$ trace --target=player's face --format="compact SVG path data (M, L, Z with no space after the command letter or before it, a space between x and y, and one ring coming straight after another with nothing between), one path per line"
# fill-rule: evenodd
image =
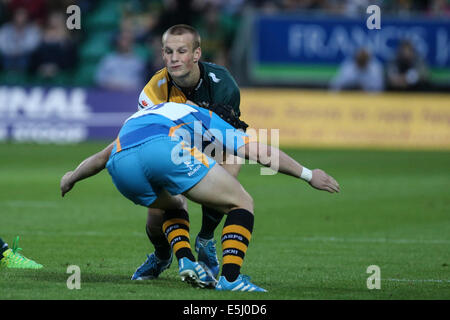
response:
M198 61L201 53L200 48L193 50L193 36L188 33L181 35L168 35L164 38L162 52L164 62L170 75L175 78L188 76Z

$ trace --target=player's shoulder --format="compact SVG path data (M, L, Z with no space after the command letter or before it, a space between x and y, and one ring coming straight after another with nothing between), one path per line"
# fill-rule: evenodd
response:
M151 78L148 82L146 86L152 86L157 85L155 86L161 87L162 85L168 81L168 75L167 68L163 68L155 72Z
M223 72L228 72L228 71L225 67L211 62L201 61L198 63L202 64L206 71L207 70Z
M203 67L203 78L205 78L207 82L207 85L214 89L213 91L220 95L215 99L222 100L229 100L225 96L240 96L240 90L235 80L229 71L223 66L208 62L201 62Z
M167 101L168 91L167 93L168 83L169 79L167 69L163 67L163 69L157 71L148 82L144 87L141 92L139 98L139 110L149 105L154 105L162 102Z
M216 83L220 82L221 79L230 80L234 80L230 72L223 66L219 65L209 62L200 62L204 68L205 76L209 77L212 81Z
M142 91L147 93L152 92L157 93L166 90L168 81L169 81L168 73L166 68L163 68L154 73L154 74L144 87Z

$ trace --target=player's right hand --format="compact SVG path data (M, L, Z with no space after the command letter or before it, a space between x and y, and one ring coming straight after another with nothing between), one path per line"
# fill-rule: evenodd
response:
M61 178L60 185L61 195L62 197L73 188L74 184L71 180L71 177L73 173L73 171L69 171Z
M340 187L336 180L332 177L325 173L323 170L319 169L316 169L312 170L312 178L309 184L313 187L320 190L329 191L327 192L333 193L340 192Z
M186 104L194 105L195 106L200 106L194 102L190 100L188 100L187 99Z

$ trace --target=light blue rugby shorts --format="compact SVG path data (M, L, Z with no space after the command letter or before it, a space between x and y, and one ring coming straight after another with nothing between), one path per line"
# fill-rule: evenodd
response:
M164 189L173 195L181 194L196 185L208 172L217 162L198 151L194 152L190 152L190 147L180 140L174 140L170 137L165 136L153 139L131 148L123 150L112 155L108 161L106 166L116 188L127 198L137 204L148 207L156 200L159 193Z

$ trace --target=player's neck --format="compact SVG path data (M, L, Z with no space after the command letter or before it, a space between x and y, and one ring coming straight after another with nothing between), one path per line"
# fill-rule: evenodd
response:
M182 88L190 88L195 87L198 83L200 79L200 69L198 64L196 64L190 73L182 77L172 78L176 85Z

